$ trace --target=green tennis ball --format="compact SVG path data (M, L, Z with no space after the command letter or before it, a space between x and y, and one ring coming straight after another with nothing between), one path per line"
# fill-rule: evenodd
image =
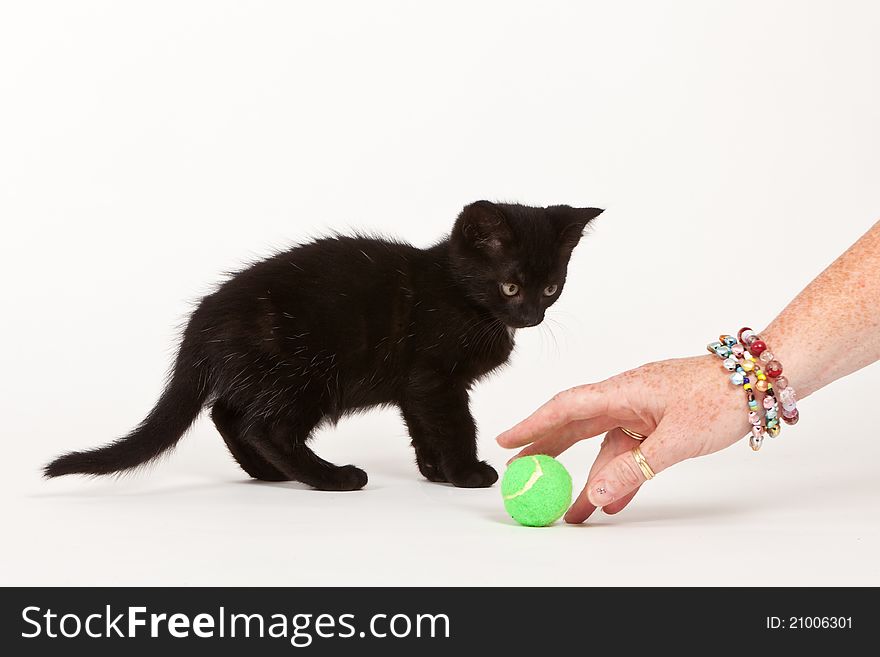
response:
M509 466L502 479L501 488L505 508L512 518L523 525L537 527L548 526L560 518L571 505L572 497L572 479L565 467L558 461L552 457L544 455L532 455L516 459Z

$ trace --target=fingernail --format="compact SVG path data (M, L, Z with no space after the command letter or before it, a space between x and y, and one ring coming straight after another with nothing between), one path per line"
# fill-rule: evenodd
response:
M602 507L613 501L613 497L605 482L600 481L595 483L591 488L588 496L591 503L592 504L597 507Z

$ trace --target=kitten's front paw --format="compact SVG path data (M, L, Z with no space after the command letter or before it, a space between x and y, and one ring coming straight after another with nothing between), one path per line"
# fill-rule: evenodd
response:
M448 483L447 479L440 469L433 463L431 463L422 459L418 459L417 463L420 473L429 481L439 483Z
M498 475L495 469L483 461L468 464L453 466L448 466L444 468L448 482L457 487L472 488L491 487L498 479Z

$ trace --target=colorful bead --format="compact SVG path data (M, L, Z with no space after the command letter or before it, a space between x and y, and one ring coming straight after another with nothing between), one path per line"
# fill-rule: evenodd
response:
M745 372L751 372L755 367L755 363L750 360L746 360L742 362L741 366Z
M791 387L786 387L779 392L779 400L785 410L792 410L796 409L796 405L797 399L795 390Z
M757 433L753 431L749 441L751 449L754 451L760 450L763 440L763 432ZM759 429L759 427L753 427L753 429Z
M723 365L727 370L732 372L736 369L737 365L737 361L732 357L728 357L723 361Z
M732 354L737 357L742 357L744 351L744 347L738 343L730 347Z
M767 346L765 342L759 338L758 338L749 345L749 350L752 355L756 356L760 356L763 352L767 350Z
M707 346L707 350L711 353L717 353L716 349L722 346L723 346L721 342L710 342Z
M734 336L726 335L722 335L719 339L724 345L728 347L732 347L733 345L737 344L738 340Z
M775 425L771 427L768 427L768 434L773 438L777 437L781 431L781 427L779 425Z
M778 412L775 408L771 408L766 411L765 416L768 422L774 420L778 420Z
M760 359L762 363L767 363L775 359L773 353L768 350L764 350L760 355Z
M773 360L768 363L765 369L767 376L774 379L778 378L782 373L782 365L779 361Z
M747 347L748 346L748 342L755 334L753 330L749 327L741 328L738 334L738 341Z
M784 376L778 376L776 382L776 387L780 390L788 387L789 383L788 379Z
M715 353L722 358L728 358L731 354L730 348L723 345L721 345L715 348Z
M762 381L766 379L766 375L759 369L757 372L757 379Z
M799 419L799 414L796 408L791 416L786 415L783 411L783 420L786 424L791 425L796 425Z
M750 411L748 415L749 421L752 425L760 425L761 420L759 414L755 411Z
M765 396L763 400L763 407L768 410L773 408L775 401L773 397L769 396Z
M733 384L738 386L743 384L744 380L744 375L738 372L734 372L730 377L730 379Z
M759 379L755 385L756 389L761 392L766 392L768 389L768 382L765 377L762 379L759 375Z

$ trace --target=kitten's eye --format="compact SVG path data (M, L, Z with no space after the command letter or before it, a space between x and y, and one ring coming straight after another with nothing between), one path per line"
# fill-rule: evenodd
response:
M552 296L557 292L558 288L558 285L554 284L552 284L547 286L544 290L544 295L550 297L548 296Z
M502 283L500 286L501 291L504 296L511 297L516 296L519 292L519 285L512 283Z

